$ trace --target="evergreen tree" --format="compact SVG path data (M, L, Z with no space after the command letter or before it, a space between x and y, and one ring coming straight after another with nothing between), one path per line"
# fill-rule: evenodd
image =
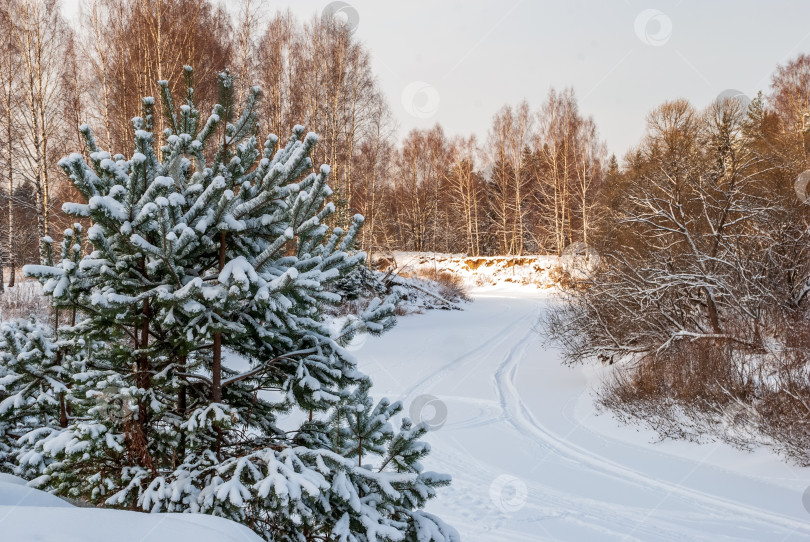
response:
M204 122L195 106L191 68L186 69L188 91L183 104L176 105L165 81L159 82L165 125L162 148L154 152L154 99L143 99L143 117L134 118L135 150L129 159L99 150L88 126L81 127L91 161L75 153L59 163L86 202L65 204L64 212L93 222L86 235L94 251L78 259L69 240L56 264L26 267L24 272L42 281L55 306L76 316L58 330L70 346L66 354L71 414L64 427L28 435L29 448L19 454L20 468L36 468L41 475L32 483L60 494L99 504L156 512L201 512L233 518L274 540L457 540L456 531L420 509L450 477L424 471L419 461L430 449L419 440L427 428L404 419L398 432L388 422L402 407L384 400L375 407L367 394L370 382L344 347L359 330L379 334L394 325L393 299L374 300L334 338L323 316L323 306L340 302L340 296L324 288L362 264L365 254L351 251L363 216L355 216L347 231L325 224L336 208L329 200L328 165L313 173L310 155L319 138L296 125L287 144L277 150L278 137L270 135L260 149L255 134L258 88L252 88L241 112L237 111L231 75L220 74L220 100ZM290 428L291 419L305 420ZM250 366L237 371L239 361Z
M64 405L64 396L67 389L63 380L64 370L59 361L59 345L53 338L49 328L33 319L19 320L0 325L0 471L17 472L15 456L26 448L25 443L21 446L20 439L33 431L40 435L47 434L60 426L60 405ZM32 456L31 463L35 462Z

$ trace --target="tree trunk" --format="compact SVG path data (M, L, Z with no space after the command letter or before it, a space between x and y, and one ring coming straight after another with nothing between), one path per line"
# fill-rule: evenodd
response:
M212 382L211 399L211 403L220 403L222 400L222 388L221 384L222 368L222 335L221 331L217 331L214 335L213 342ZM226 237L224 231L220 235L219 267L220 272L224 268L226 252Z
M185 385L181 383L178 393L178 415L181 420L185 420L187 409L187 390ZM180 433L180 441L176 456L175 466L181 464L185 459L186 437L185 431ZM178 363L178 367L183 374L186 370L187 360L186 356L183 356Z
M148 427L148 407L146 399L138 398L138 419L133 425L132 445L134 454L138 459L142 466L155 470L149 450ZM141 337L139 346L142 351L136 362L136 385L142 389L149 389L151 385L151 365L148 355L143 351L148 347L151 312L149 300L143 300L143 322L141 326Z
M211 403L220 403L222 399L221 374L222 372L221 356L222 346L222 335L220 331L214 333L213 344L212 384Z
M8 213L7 248L9 256L9 270L10 274L8 286L14 288L16 277L16 264L13 241L14 237L14 218L12 198L13 190L13 163L12 159L13 153L13 146L11 135L11 116L9 109L7 118L8 124L7 128L8 146L8 172L7 170L8 180L7 207Z

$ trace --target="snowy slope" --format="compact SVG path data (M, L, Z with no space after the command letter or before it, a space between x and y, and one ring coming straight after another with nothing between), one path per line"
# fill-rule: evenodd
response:
M78 508L48 493L26 487L23 480L9 475L0 474L0 540L11 542L195 542L258 542L262 540L248 528L226 519L196 514L156 514L92 508Z
M534 331L539 317L551 301L551 294L526 285L473 290L474 301L461 312L434 312L400 319L396 328L381 338L369 338L355 354L375 382L375 395L404 400L411 414L435 425L428 439L435 446L427 467L452 474L455 483L427 508L457 526L466 541L591 540L810 540L810 514L802 504L803 493L810 484L810 469L795 468L767 451L742 452L723 444L698 445L681 442L652 443L656 435L618 424L609 414L595 415L590 391L604 375L604 368L569 368L561 366L557 352L543 347L541 337Z

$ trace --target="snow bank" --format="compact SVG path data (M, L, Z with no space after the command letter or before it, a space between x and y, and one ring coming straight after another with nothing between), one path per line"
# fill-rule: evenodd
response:
M449 273L461 278L467 287L476 287L492 285L509 284L534 285L540 288L550 288L557 284L562 266L559 257L546 255L472 257L461 254L405 252L394 252L386 256L381 256L374 260L379 270L395 269L400 274Z
M0 539L17 542L131 542L261 542L260 538L248 528L226 519L200 514L155 514L95 508L78 508L55 496L26 486L23 479L0 473Z

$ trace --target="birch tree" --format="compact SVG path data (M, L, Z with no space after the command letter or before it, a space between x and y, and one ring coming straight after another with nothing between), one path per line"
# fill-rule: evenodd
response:
M19 95L18 84L19 78L17 68L20 60L19 53L11 32L11 26L12 22L6 15L0 19L0 28L2 32L0 36L0 104L2 116L0 117L3 143L2 156L5 195L6 199L3 203L7 212L6 221L6 238L0 241L0 246L6 246L0 253L5 252L7 262L0 261L0 286L3 282L2 275L2 264L6 263L9 270L9 287L15 286L16 268L15 225L14 214L15 168L18 152L18 119L16 114Z
M22 91L21 115L22 162L20 170L22 179L32 184L36 195L37 231L40 239L40 260L46 260L47 243L51 229L52 189L53 182L51 172L53 165L49 159L52 139L63 128L63 84L68 63L66 53L70 31L60 12L60 4L55 0L16 0L7 6L8 16L12 17L11 33L21 56L20 74Z

